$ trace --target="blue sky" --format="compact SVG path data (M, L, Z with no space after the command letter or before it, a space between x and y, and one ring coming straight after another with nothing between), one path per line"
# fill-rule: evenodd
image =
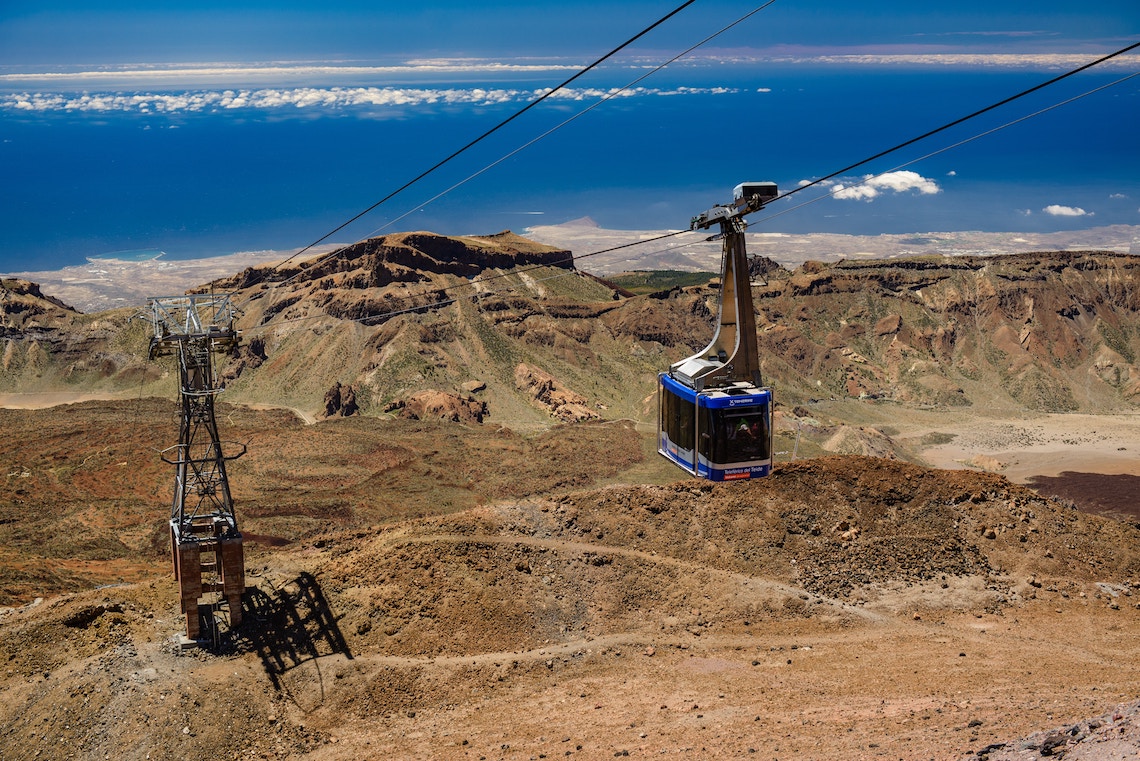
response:
M677 0L612 2L604 0L453 2L422 0L415 2L134 2L56 2L36 0L7 0L0 5L0 66L25 66L222 61L381 59L396 56L584 56L603 51L680 4ZM1140 35L1140 2L1126 0L1074 3L1055 0L963 0L939 2L908 0L779 0L755 22L717 42L721 47L767 50L795 47L817 51L896 51L1069 52L1109 50ZM719 26L760 4L758 0L698 0L675 20L638 44L642 49L669 48Z

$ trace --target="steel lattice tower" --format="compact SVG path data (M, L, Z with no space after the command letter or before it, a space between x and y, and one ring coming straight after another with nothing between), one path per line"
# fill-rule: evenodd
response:
M205 294L148 299L154 331L149 350L150 358L175 354L179 361L181 414L179 443L162 451L162 459L176 468L170 523L174 573L180 584L182 610L186 616L186 637L196 641L200 634L199 599L206 593L218 593L227 603L231 628L241 624L241 599L245 589L243 538L238 529L225 464L245 453L245 445L226 442L234 453L224 454L215 416L214 399L225 387L218 384L214 369L214 355L230 351L241 341L233 325L235 312L228 295Z

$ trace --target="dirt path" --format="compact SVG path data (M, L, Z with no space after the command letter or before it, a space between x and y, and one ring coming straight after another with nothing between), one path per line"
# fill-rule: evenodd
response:
M289 406L266 404L247 404L246 407L257 410L269 410L278 409L287 410L292 412L307 425L312 425L317 422L317 418L313 415L299 408Z
M45 392L0 393L0 409L42 409L90 401L104 401L127 400L136 398L127 392L86 392L55 391ZM281 405L265 404L242 405L254 410L266 410L281 409L291 411L308 426L314 424L318 421L315 416L299 408Z
M54 392L0 393L0 408L13 409L43 409L51 407L88 401L98 401L121 400L133 398L131 394L122 392L82 392L60 391Z

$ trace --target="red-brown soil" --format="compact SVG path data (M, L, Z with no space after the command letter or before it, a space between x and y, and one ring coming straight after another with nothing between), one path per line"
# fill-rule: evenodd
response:
M777 387L777 470L757 483L716 485L684 479L654 454L652 395L657 371L705 344L719 294L714 283L633 298L564 265L560 252L505 235L455 240L416 232L369 240L302 273L298 265L237 275L244 345L225 367L230 405L218 405L224 438L250 447L229 469L248 560L243 626L229 630L224 605L203 611L216 625L206 648L182 651L166 524L173 475L156 454L177 436L176 406L148 395L172 393L174 365L146 361L147 327L131 310L79 315L23 283L3 282L0 391L121 399L0 413L0 606L0 758L503 759L644 757L806 759L1094 758L1097 751L1137 753L1135 723L1140 656L1140 530L1126 500L1135 490L1133 416L1140 386L1136 257L1100 252L816 263L767 274L755 293L765 377ZM341 409L320 422L329 388L342 388ZM383 409L402 404L410 419L380 419ZM364 416L342 414L345 388ZM1115 483L1125 504L1104 502Z
M224 408L230 438L253 441L233 479L247 544L248 592L242 628L218 631L217 647L183 652L174 645L182 624L162 542L168 473L147 448L170 436L169 403L147 400L3 413L3 474L14 488L2 495L6 594L25 605L0 613L0 754L6 759L124 758L499 759L651 757L728 758L957 758L1107 714L1108 724L1063 740L1089 748L1097 731L1122 727L1140 675L1140 535L1133 525L1080 512L994 474L935 470L871 457L831 457L782 465L763 482L717 485L681 479L647 456L644 437L623 423L575 424L530 438L484 426L346 418L304 427L288 413ZM28 600L39 584L54 593L41 603Z
M1034 476L1028 481L1037 492L1060 499L1073 501L1086 511L1135 522L1140 521L1140 476L1125 474L1107 474L1064 471L1059 476Z

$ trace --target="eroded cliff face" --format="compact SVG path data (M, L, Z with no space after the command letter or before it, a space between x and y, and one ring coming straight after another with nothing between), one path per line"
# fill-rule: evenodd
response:
M38 391L62 388L88 388L95 385L134 384L159 377L159 369L145 367L145 345L137 341L137 330L130 329L128 322L135 310L115 310L86 316L59 300L42 292L36 283L18 279L5 279L0 282L0 391ZM144 348L140 357L139 344Z
M868 398L935 406L1001 405L1043 411L1122 409L1140 403L1140 293L1136 289L1140 258L1108 252L1047 252L995 257L963 256L805 264L793 271L766 266L753 288L765 378L790 400L825 397ZM502 261L461 244L416 234L370 242L342 260L324 263L263 311L260 322L320 313L385 324L367 328L360 354L366 358L352 380L389 399L428 387L454 391L473 376L488 378L492 392L518 393L510 381L521 362L538 369L575 391L593 411L636 416L646 411L632 403L652 393L654 372L706 345L717 317L718 284L676 288L637 299L574 272L564 277L545 269L465 286L453 273L470 271L455 258L469 255L479 264ZM431 269L416 269L427 253L410 254L398 247L415 243L433 253ZM564 252L527 253L525 261L562 263ZM384 287L370 274L382 269L389 274ZM636 387L637 393L614 394L613 386ZM490 404L491 417L504 400Z
M788 371L832 394L874 397L939 404L968 404L996 388L1030 410L1062 411L1140 402L1140 369L1135 365L1140 348L1140 258L1108 252L1050 252L996 257L940 257L823 264L812 263L756 289L762 349L778 375Z
M0 337L16 337L26 333L48 330L68 321L78 311L59 300L43 294L38 284L26 280L5 278L0 281Z
M278 268L250 268L234 277L212 283L209 287L219 290L237 290L251 300L270 294L274 303L263 312L266 320L304 301L303 307L317 309L330 316L353 320L375 316L381 321L390 312L411 307L437 305L446 300L446 294L435 293L420 295L410 292L400 285L432 284L438 276L473 278L486 270L530 266L550 266L574 270L571 252L538 244L509 232L489 236L451 237L425 232L391 234L366 240L344 248L327 257Z

